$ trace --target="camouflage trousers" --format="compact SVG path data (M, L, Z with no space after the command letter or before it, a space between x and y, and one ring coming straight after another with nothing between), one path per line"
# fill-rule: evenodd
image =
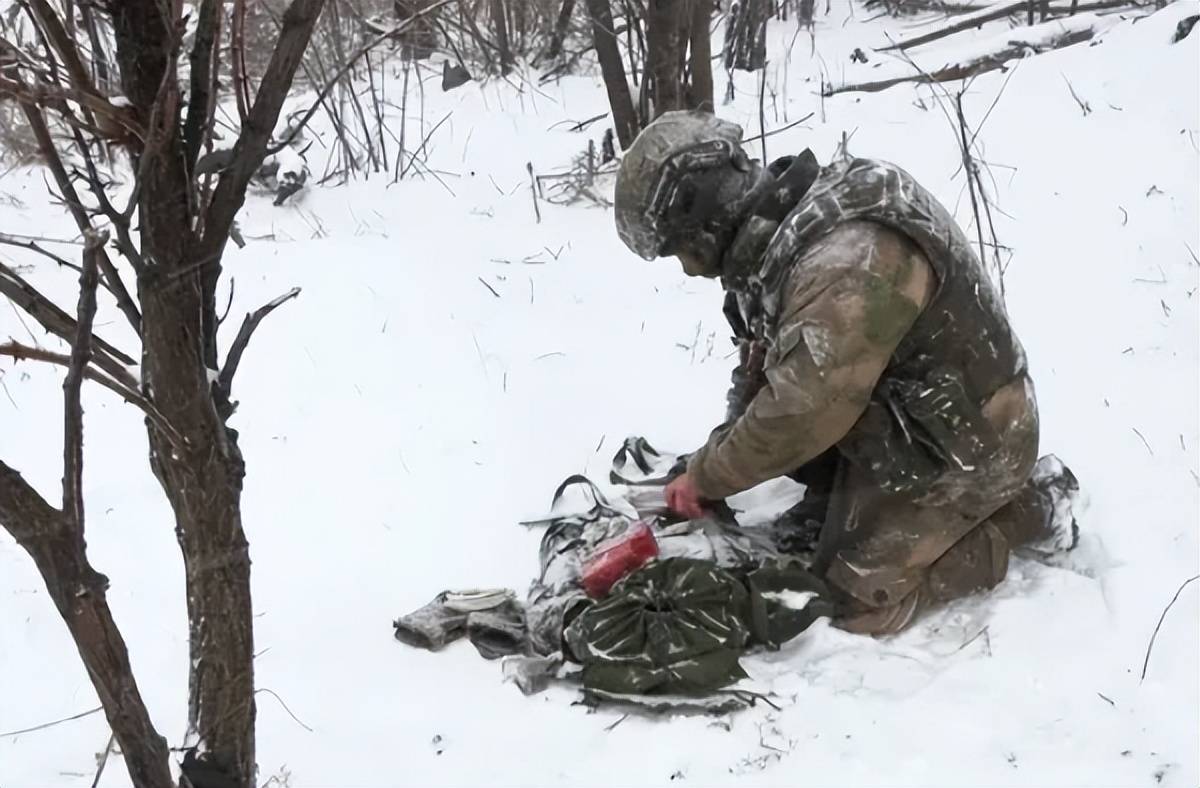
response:
M1006 576L1010 551L1054 536L1054 491L1062 485L1054 473L1070 474L1056 461L1037 462L1038 428L1036 406L1022 381L998 392L983 412L1000 434L1002 447L984 466L968 471L949 472L921 490L895 491L882 488L833 449L792 476L810 488L804 506L825 508L812 569L828 583L839 609L834 625L853 632L880 635L901 631L931 606L996 586Z

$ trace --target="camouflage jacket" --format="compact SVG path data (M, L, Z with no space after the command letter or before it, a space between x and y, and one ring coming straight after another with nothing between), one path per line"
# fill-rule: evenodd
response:
M691 459L688 467L703 498L720 499L790 472L834 446L884 488L902 490L929 484L949 471L986 466L1000 439L980 412L993 394L1017 382L1019 413L1031 414L1036 408L1026 380L1024 355L988 275L949 213L906 172L888 163L857 159L820 169L809 152L771 165L761 191L725 257L723 283L728 292L726 310L742 353L730 393L727 419Z

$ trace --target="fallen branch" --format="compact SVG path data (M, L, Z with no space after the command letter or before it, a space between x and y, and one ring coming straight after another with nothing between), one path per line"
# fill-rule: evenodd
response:
M826 86L823 95L828 96L849 92L877 92L905 82L928 83L941 83L969 78L1001 68L1010 60L1067 47L1094 38L1096 18L1073 17L1066 20L1056 20L1021 30L1019 36L1007 41L999 49L962 61L946 64L939 68L921 70L875 81ZM1076 23L1068 25L1068 21Z
M896 50L904 50L915 47L974 28L979 27L987 22L997 20L1019 12L1027 8L1029 4L1028 0L1009 0L992 7L987 7L955 18L954 22L946 26L908 39L904 39L876 49L881 52Z
M295 287L251 313L247 314L231 346L224 365L218 376L217 385L227 401L231 401L232 384L242 356L254 332L262 320L277 308L288 301L297 297L301 291L300 287Z
M993 6L983 7L970 13L955 17L953 23L926 33L892 42L887 46L875 49L880 52L910 49L963 32L981 27L983 24L1017 14L1028 9L1029 4L1028 0L1010 0ZM1080 5L1077 0L1062 0L1045 6L1044 11L1047 17L1085 13L1127 7L1141 7L1145 4L1134 0L1101 0Z

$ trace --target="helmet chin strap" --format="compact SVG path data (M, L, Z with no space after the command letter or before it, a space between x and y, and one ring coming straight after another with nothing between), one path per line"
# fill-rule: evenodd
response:
M721 210L715 213L700 234L711 250L715 261L713 276L721 275L722 262L726 252L733 242L738 230L763 190L769 186L770 180L762 177L763 168L758 162L746 159L747 167L744 171L747 185L736 198L724 204Z

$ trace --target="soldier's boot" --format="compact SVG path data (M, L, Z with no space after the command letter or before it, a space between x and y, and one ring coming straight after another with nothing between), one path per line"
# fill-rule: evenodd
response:
M1003 530L1012 547L1029 553L1036 557L1047 557L1073 549L1079 542L1078 514L1081 496L1078 479L1054 454L1041 457L1035 467L1030 482L1012 503L1001 509L990 518Z
M896 633L908 626L921 612L940 604L993 588L1006 577L1010 552L1014 550L1028 551L1034 558L1047 558L1071 549L1078 543L1079 529L1076 514L1080 493L1077 478L1057 457L1049 455L1038 461L1031 478L1016 497L962 537L928 567L924 582L897 602L877 607L870 607L849 599L844 600L843 614L835 624L848 631L879 636Z

